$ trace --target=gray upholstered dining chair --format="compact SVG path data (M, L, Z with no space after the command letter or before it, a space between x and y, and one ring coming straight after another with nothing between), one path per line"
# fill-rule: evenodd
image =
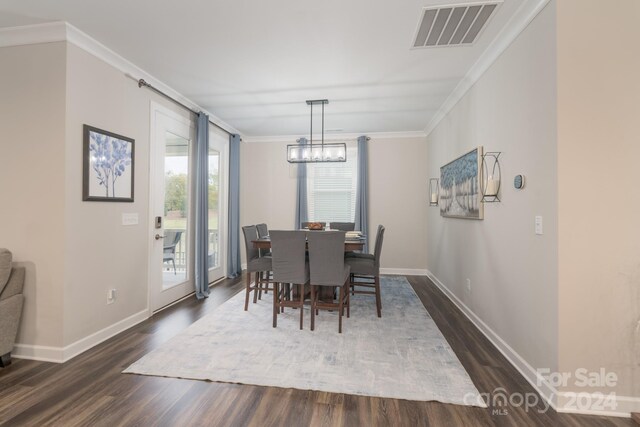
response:
M309 257L311 293L311 328L313 332L315 325L315 316L318 309L338 310L339 332L342 333L342 323L345 306L348 318L350 313L350 298L349 285L350 267L346 265L344 255L345 231L328 231L320 233L307 233ZM319 291L318 287L339 287L338 303L318 301Z
M266 223L256 224L257 233L259 238L264 238L269 236L269 232L268 227Z
M300 329L303 329L303 321L305 286L309 281L309 265L306 259L305 249L306 245L306 231L284 231L274 230L270 233L272 253L272 268L274 285L273 302L273 327L277 327L277 317L282 307L292 307L300 310ZM285 284L298 285L298 300L291 299L286 300Z
M354 231L355 229L355 222L331 222L329 227L331 230L350 231Z
M251 242L257 238L257 230L255 225L251 226L243 226L242 228L245 240L246 257L247 267L245 304L244 311L248 310L248 305L251 291L254 291L253 303L257 303L258 291L266 291L274 288L269 288L269 274L272 269L272 258L268 256L261 257L258 251ZM252 275L251 273L255 273L255 280L253 286L251 281Z
M257 234L258 234L258 238L265 238L269 237L269 232L268 227L266 223L262 223L260 224L256 224ZM259 249L259 255L262 257L267 256L271 256L271 251L267 249ZM261 299L262 295L262 290L258 290L258 299ZM267 289L264 294L268 293Z
M345 263L350 266L351 276L351 294L364 294L375 295L376 301L377 316L381 317L380 271L380 259L385 227L379 224L377 232L374 254L368 254L352 252L345 255ZM359 288L366 288L374 290L363 290Z

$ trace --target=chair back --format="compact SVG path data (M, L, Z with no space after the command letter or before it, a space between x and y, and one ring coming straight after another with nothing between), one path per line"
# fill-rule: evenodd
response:
M175 248L180 240L183 231L179 231L169 230L165 232L165 238L164 242L163 249L173 249L175 252Z
M281 283L306 284L309 278L309 271L306 262L305 248L306 246L306 231L290 231L272 230L270 234L271 243L272 261L273 281Z
M247 262L248 262L259 257L259 251L253 246L252 240L254 240L258 237L257 233L257 229L255 225L249 226L243 226L242 228L244 236L245 241L246 257Z
M354 231L355 229L355 222L331 222L330 225L330 229L334 230L347 231Z
M267 224L263 223L256 225L258 237L260 238L264 238L270 235L268 229Z
M309 255L310 275L310 280L312 285L337 286L341 286L344 281L344 259L345 231L325 231L323 232L311 232L307 233Z
M384 234L385 228L383 225L379 225L378 227L376 240L374 252L375 264L375 265L378 269L380 265L380 260L382 248Z

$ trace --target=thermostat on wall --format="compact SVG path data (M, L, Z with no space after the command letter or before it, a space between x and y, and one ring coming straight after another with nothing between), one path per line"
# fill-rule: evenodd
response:
M524 175L518 174L520 175L516 175L514 179L514 187L517 189L523 189L525 185L525 179Z

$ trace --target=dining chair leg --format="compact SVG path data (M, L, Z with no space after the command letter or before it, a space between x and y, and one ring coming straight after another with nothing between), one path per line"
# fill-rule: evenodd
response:
M277 326L277 318L279 310L279 298L277 298L278 293L277 288L278 290L279 285L278 283L274 283L273 302L273 327L276 328Z
M346 300L347 306L347 318L351 317L350 316L350 298L351 292L349 292L349 287L348 282L346 285L345 283L346 292L346 296L347 302Z
M255 276L254 289L253 302L254 304L257 303L257 299L259 283L259 272L256 272L254 278Z
M381 318L381 301L380 286L380 282L379 277L377 274L374 279L375 289L376 304L377 310L377 316Z
M300 330L304 329L303 328L303 322L304 302L304 284L299 284L300 305L299 309L300 311Z
M315 321L315 316L316 312L315 308L316 304L315 299L315 286L311 284L310 288L311 294L311 331L314 331Z
M262 292L261 283L260 283L258 293L258 300L261 300L262 294ZM263 273L261 271L259 274L259 278L260 282L262 281L263 277Z
M250 283L251 285L251 278L252 274L247 272L246 277L247 277L246 282L246 288L245 303L244 310L247 311L248 309L248 305L250 296L251 288Z
M342 321L344 306L343 308L344 295L345 287L341 285L339 293L339 307L338 311L339 319L339 333L342 333Z

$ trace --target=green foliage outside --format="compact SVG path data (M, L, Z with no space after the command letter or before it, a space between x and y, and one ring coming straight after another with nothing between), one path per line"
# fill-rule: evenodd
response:
M166 219L164 225L166 229L186 229L186 220L185 215L187 207L188 197L187 189L188 185L188 178L186 174L174 174L168 171L165 177L165 198L164 215L167 216L168 212L175 211L179 211L181 218L176 218ZM217 229L217 213L219 197L219 186L218 175L209 174L208 185L209 227L211 229Z

